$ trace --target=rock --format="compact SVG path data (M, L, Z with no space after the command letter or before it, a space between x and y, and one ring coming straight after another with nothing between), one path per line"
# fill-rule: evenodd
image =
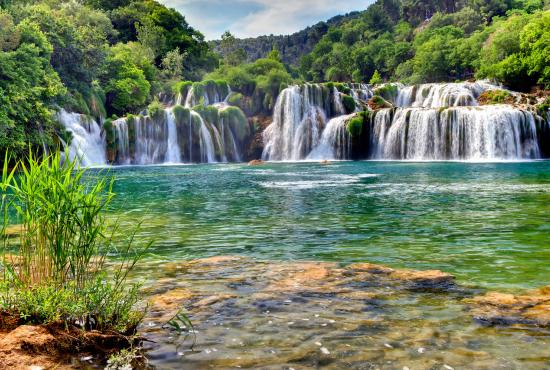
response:
M396 270L391 272L389 276L391 278L411 283L413 288L423 289L444 288L454 284L455 277L453 275L437 270L420 271L414 270Z
M199 308L207 306L210 306L221 301L233 298L235 297L234 295L226 294L222 294L218 295L215 295L206 297L196 302L191 305L195 308Z
M255 159L257 160L253 160L248 163L249 166L257 166L265 164L266 163L262 160Z
M541 326L550 326L550 291L549 287L545 287L535 290L529 291L522 295L517 295L494 292L489 292L484 295L464 300L469 304L471 311L475 318L489 325L509 325L518 323L533 324Z
M320 164L327 165L331 164L331 162L327 160L322 160L320 163Z
M389 274L395 271L395 270L388 267L383 266L369 263L355 263L347 266L347 269L362 272L367 272L371 274Z

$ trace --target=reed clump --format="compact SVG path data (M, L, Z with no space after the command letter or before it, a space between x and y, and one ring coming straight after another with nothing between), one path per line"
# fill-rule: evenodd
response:
M114 197L113 186L114 180L103 173L93 173L80 167L77 161L64 160L58 152L48 157L37 159L31 154L23 160L17 162L14 168L8 169L9 157L5 157L0 186L3 223L1 227L2 245L0 256L0 312L4 315L17 316L21 323L45 324L60 321L89 330L113 330L123 333L133 333L145 313L139 306L139 285L129 282L128 276L144 255L149 245L139 248L133 246L136 229L124 242L116 242L117 226L109 223L106 217L106 211ZM108 263L106 256L113 253L120 257L116 265ZM18 230L14 238L14 224Z

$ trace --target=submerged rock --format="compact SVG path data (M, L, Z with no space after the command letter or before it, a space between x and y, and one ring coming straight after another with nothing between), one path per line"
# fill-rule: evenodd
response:
M507 325L519 323L543 326L550 326L550 286L535 290L529 291L521 295L517 295L492 292L466 300L470 307L472 313L476 319L483 323L490 325Z
M266 163L262 160L255 159L257 160L253 160L248 163L249 166L256 166L265 164Z

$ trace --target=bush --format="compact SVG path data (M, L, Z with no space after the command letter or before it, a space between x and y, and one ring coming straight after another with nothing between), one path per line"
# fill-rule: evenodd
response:
M397 85L391 84L387 84L378 88L374 91L374 95L379 96L385 99L385 100L394 101L398 94L398 89Z
M487 90L482 93L478 98L478 102L482 105L499 104L513 104L515 100L513 96L507 91L503 90Z
M360 114L355 117L352 118L348 123L346 127L348 132L351 136L353 138L359 137L362 134L363 128L364 119L362 114Z
M3 236L10 220L20 225L18 243L12 247L10 239L3 238L4 243L1 255L3 278L0 285L0 312L19 315L22 323L49 323L61 320L70 326L77 322L83 329L112 330L123 332L133 332L143 316L143 311L137 310L139 285L127 283L127 276L144 255L148 247L137 250L132 247L133 235L123 247L115 245L113 235L117 229L116 225L108 225L105 214L114 196L112 189L114 180L103 177L93 178L75 162L63 161L61 154L57 153L38 162L32 155L17 163L13 170L7 171L8 156L4 164L1 183L3 220L2 231ZM106 274L106 256L115 251L122 255L122 261L112 274ZM16 255L8 254L11 249Z
M354 98L348 95L344 95L346 94L342 95L342 102L346 112L346 114L349 114L354 112L356 108L356 104Z
M149 104L148 109L148 114L152 119L157 120L164 118L164 108L161 103L157 100L155 100Z

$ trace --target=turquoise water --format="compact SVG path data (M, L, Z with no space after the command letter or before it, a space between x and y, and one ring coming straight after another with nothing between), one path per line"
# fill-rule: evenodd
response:
M317 163L274 163L256 167L239 164L113 168L110 172L116 176L115 214L126 227L143 221L140 237L155 240L152 260L173 260L225 255L243 255L264 260L314 260L346 263L365 261L391 266L418 269L439 269L455 274L460 283L504 290L550 285L550 161L519 163L480 163L340 162L324 165Z

